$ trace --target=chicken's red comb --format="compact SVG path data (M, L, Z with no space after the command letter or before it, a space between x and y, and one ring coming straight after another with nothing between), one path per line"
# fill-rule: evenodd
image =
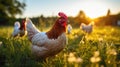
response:
M61 12L58 13L59 16L64 18L67 19L67 15L65 13Z

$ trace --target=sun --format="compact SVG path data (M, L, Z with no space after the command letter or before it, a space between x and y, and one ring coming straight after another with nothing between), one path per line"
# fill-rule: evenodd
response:
M106 14L107 10L106 5L105 7L104 3L96 2L91 2L87 1L86 3L83 3L83 8L87 16L91 18L95 18Z
M92 1L90 0L88 1L89 0L82 2L82 4L78 4L77 6L79 7L76 7L76 9L83 10L88 17L93 18L94 18L105 15L107 12L108 8L107 4L103 3L104 2Z

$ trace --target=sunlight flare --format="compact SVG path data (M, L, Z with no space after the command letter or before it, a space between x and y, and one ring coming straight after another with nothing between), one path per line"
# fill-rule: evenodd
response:
M90 1L86 0L88 1L83 1L82 4L76 3L77 5L75 6L79 6L75 8L78 10L79 12L79 10L83 10L87 16L91 18L95 18L106 14L108 9L109 9L107 5L107 4L104 3L100 1Z

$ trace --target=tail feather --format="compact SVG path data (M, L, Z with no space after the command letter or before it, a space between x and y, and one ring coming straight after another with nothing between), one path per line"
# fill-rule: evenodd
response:
M14 27L16 27L20 28L20 22L16 21L14 24Z
M34 35L40 32L35 26L30 19L26 18L26 24L27 22L26 29L27 27L28 37L30 41Z

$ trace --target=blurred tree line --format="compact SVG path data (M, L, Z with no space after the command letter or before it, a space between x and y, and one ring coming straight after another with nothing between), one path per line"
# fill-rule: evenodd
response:
M76 25L80 26L81 23L89 24L90 23L92 19L86 15L84 11L82 10L81 9L76 17L74 17L74 22L76 27Z
M95 24L98 25L108 25L117 26L118 22L119 20L120 22L120 13L116 14L111 14L111 12L109 8L106 15L107 16L102 16L95 19L94 20Z
M22 13L25 9L26 4L25 4L24 0L23 2L21 2L17 0L0 0L0 25L13 25L15 21L23 22L21 21L25 19L26 18L20 18L16 19L15 16L18 14L22 14ZM94 24L97 25L117 25L117 22L120 21L120 13L112 15L110 10L109 8L107 12L106 10L106 16L102 16L97 18L92 19L86 15L86 13L82 10L79 11L78 15L74 17L70 16L68 17L69 21L68 23L72 25L74 27L79 27L81 23L89 24L90 22L94 21ZM31 19L35 25L41 28L39 29L43 30L44 27L48 27L52 25L53 25L57 18L57 16L45 17L43 16L45 15L41 15L37 17L32 17Z
M8 25L12 23L13 23L14 19L15 21L15 16L18 14L22 14L23 9L24 11L25 6L26 6L24 2L21 2L17 0L0 0L0 25Z
M120 19L120 13L112 15L110 9L106 12L106 16L103 16L92 19L86 15L84 11L82 10L79 11L78 15L74 17L70 16L68 18L69 22L67 23L70 24L74 27L78 27L76 28L80 27L81 22L82 23L88 24L93 21L94 21L94 24L98 26L108 25L117 26L117 23ZM43 27L48 27L52 26L57 19L58 17L57 16L45 17L43 16L45 15L42 15L38 17L32 17L31 19L36 26L41 27L39 29L43 30L45 28Z
M57 16L48 17L44 17L44 15L42 15L38 17L32 17L31 19L36 26L41 28L38 28L42 31L45 27L51 27L49 26L54 25L52 24L56 21L57 17Z
M116 14L111 14L111 12L109 8L107 12L106 11L106 16L102 16L92 19L85 14L84 11L81 10L75 18L74 16L74 23L72 23L76 25L74 26L80 26L81 22L82 23L88 24L93 21L95 25L100 26L106 25L117 26L118 21L120 21L120 13ZM94 14L94 13L93 12L93 14Z

